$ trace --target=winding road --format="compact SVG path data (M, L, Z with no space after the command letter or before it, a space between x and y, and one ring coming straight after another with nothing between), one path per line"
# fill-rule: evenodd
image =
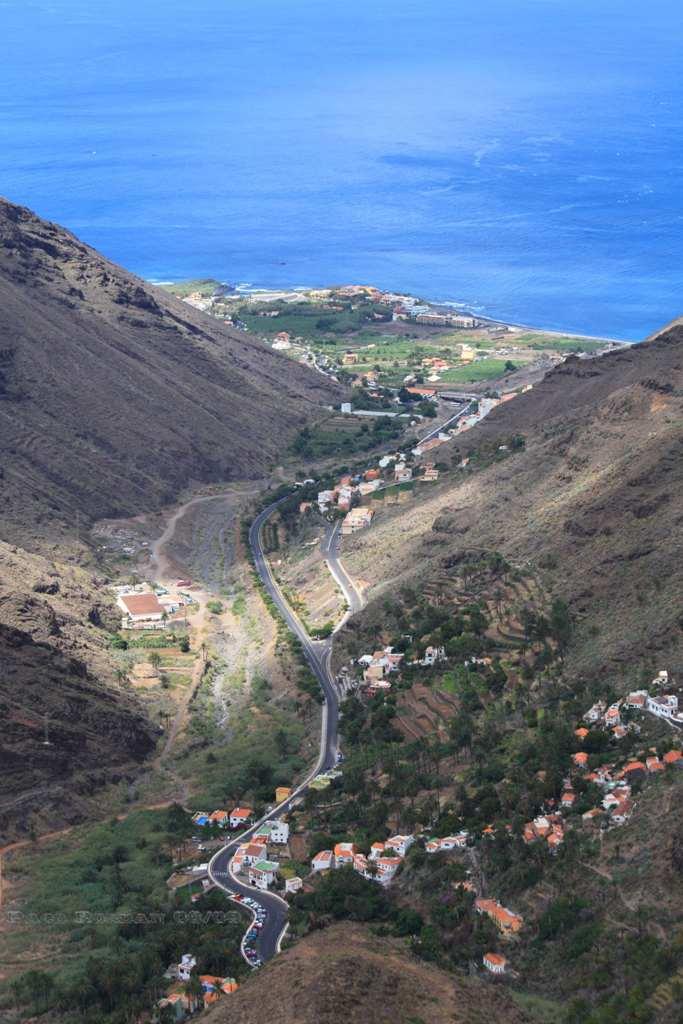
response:
M264 908L267 916L257 938L252 944L261 960L265 962L277 953L287 926L288 904L278 895L260 890L239 880L231 873L230 862L239 845L247 841L261 824L287 813L300 802L314 777L337 765L338 742L339 695L331 666L332 638L318 641L312 639L282 593L273 575L262 547L262 531L264 524L281 503L287 500L288 495L260 511L250 527L249 540L255 567L267 592L277 607L288 627L301 643L304 655L323 692L320 746L317 762L304 781L295 788L290 797L278 805L216 853L210 861L208 871L210 879L230 896L250 896ZM344 594L348 607L346 614L337 628L362 607L362 597L339 560L340 526L338 521L326 529L322 544L322 552L329 570Z

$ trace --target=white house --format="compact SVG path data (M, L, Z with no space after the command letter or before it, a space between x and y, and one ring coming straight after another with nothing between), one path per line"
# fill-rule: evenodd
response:
M333 503L335 496L334 491L330 490L325 490L318 493L317 498L317 503L321 512L326 511L329 505Z
M265 850L264 845L254 842L243 844L239 849L241 853L241 863L247 866L251 866L263 859Z
M444 837L441 841L441 848L444 850L450 850L454 848L466 848L469 837L469 832L465 830L461 830L459 833L453 836Z
M353 864L354 857L357 851L355 845L350 842L337 843L334 849L335 866L340 867Z
M588 710L584 716L584 720L590 723L593 723L599 721L605 713L606 707L605 702L599 701Z
M249 874L249 883L262 890L267 890L274 881L276 877L279 866L277 862L265 860L260 860L250 867Z
M180 962L177 966L177 976L178 980L185 982L189 981L192 970L196 967L196 958L190 954L183 954Z
M117 598L117 604L125 612L124 625L131 626L131 625L160 624L167 613L155 593L150 593L128 594L122 595Z
M402 862L402 857L389 857L383 856L376 859L377 873L377 880L383 884L389 884L395 875Z
M287 879L285 883L285 893L295 893L301 890L303 886L303 882L301 878L295 875L294 877Z
M230 827L233 829L244 827L250 820L253 814L253 810L249 808L235 807L230 813L229 819Z
M486 969L492 973L497 974L503 974L506 968L507 960L504 955L493 952L484 953L483 960L483 964Z
M281 819L276 819L269 823L271 826L269 840L275 844L285 844L288 842L289 832L289 823Z
M663 695L655 697L648 696L646 704L647 711L656 716L677 722L683 722L683 714L678 711L678 697L674 695Z
M420 664L427 667L432 666L438 662L446 660L445 647L438 647L428 646L426 650L423 658L420 662Z
M330 869L335 866L335 860L333 850L323 850L316 854L312 859L311 863L313 872L321 871Z
M405 857L409 849L415 842L415 837L412 835L396 835L386 840L385 849L393 851L400 857Z
M395 482L401 483L411 481L413 476L412 469L404 464L398 464L395 468L394 472Z

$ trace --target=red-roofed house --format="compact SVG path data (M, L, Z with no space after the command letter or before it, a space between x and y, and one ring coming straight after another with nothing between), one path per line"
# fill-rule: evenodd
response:
M346 865L352 865L356 851L357 853L355 844L348 842L343 842L335 845L334 850L335 866L340 867Z
M484 953L483 960L483 964L486 969L492 973L497 974L501 974L505 972L507 962L507 958L501 954L493 952Z
M481 898L475 899L474 907L478 914L486 913L491 918L502 933L507 935L517 933L523 926L523 918L504 907L496 900Z
M237 807L230 812L229 821L230 827L234 829L245 826L251 818L253 814L253 810L249 808Z
M334 854L332 850L323 850L316 854L312 859L312 871L316 872L330 869L334 867Z

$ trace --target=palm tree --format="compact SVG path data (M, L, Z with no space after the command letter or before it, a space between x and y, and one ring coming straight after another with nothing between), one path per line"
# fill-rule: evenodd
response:
M203 1000L203 988L198 976L193 973L184 986L184 993L188 998L192 1012L197 1009L198 1003Z

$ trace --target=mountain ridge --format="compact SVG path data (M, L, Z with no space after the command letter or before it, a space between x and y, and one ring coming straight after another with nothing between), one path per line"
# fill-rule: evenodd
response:
M0 417L4 438L2 459L3 501L0 509L6 538L25 544L30 531L35 543L54 534L69 534L77 510L84 520L132 514L167 503L192 483L259 477L277 461L283 445L321 405L331 403L340 393L332 381L268 349L260 340L222 324L116 266L66 231L0 198Z

